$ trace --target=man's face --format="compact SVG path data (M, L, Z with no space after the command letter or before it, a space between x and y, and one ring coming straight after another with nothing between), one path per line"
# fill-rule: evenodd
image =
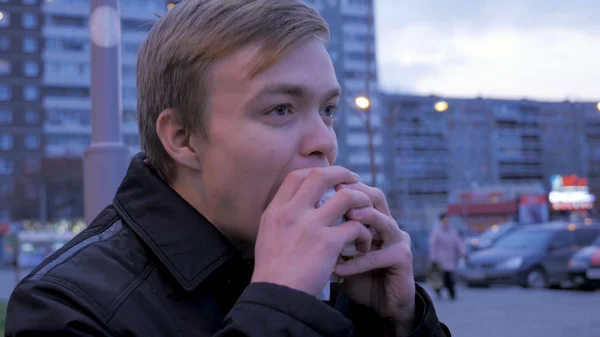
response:
M329 166L336 160L337 144L333 123L339 99L339 87L330 58L323 43L314 37L299 44L277 63L253 78L249 78L249 63L255 58L258 45L251 45L226 58L220 60L213 66L209 89L209 101L207 109L207 141L197 136L190 140L197 149L202 171L198 176L197 192L200 200L200 211L229 237L235 241L250 242L255 241L261 216L287 174L295 169Z

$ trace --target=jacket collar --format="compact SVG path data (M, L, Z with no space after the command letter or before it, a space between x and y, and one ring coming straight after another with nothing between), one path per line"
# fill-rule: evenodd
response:
M125 177L117 191L113 204L119 214L130 226L186 291L193 290L219 267L232 258L239 255L235 248L211 223L164 182L146 162L143 153L139 153L132 160Z

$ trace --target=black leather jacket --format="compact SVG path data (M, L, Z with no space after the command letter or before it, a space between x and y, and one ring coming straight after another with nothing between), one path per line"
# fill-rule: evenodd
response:
M340 294L333 303L325 303L302 292L272 284L249 284L253 266L252 261L243 261L234 247L210 223L158 177L139 154L133 160L113 202L80 234L29 274L17 287L9 300L5 336L196 336L303 336L385 336L386 323L369 310L350 303ZM438 321L430 299L418 286L416 330L411 337L435 337L450 336L447 328Z

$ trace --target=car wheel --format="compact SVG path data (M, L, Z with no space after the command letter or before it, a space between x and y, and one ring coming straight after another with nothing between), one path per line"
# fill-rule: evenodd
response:
M549 285L546 274L543 269L539 268L535 268L530 270L526 276L524 286L526 288L539 289L543 289L548 288Z

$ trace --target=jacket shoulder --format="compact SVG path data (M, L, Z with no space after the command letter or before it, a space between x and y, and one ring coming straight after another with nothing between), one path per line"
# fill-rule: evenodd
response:
M17 287L26 287L28 282L39 282L56 284L70 291L68 292L92 305L99 311L108 318L152 270L153 265L147 257L145 249L131 229L119 218L112 207L108 207L84 230L59 250L53 254L30 273Z

